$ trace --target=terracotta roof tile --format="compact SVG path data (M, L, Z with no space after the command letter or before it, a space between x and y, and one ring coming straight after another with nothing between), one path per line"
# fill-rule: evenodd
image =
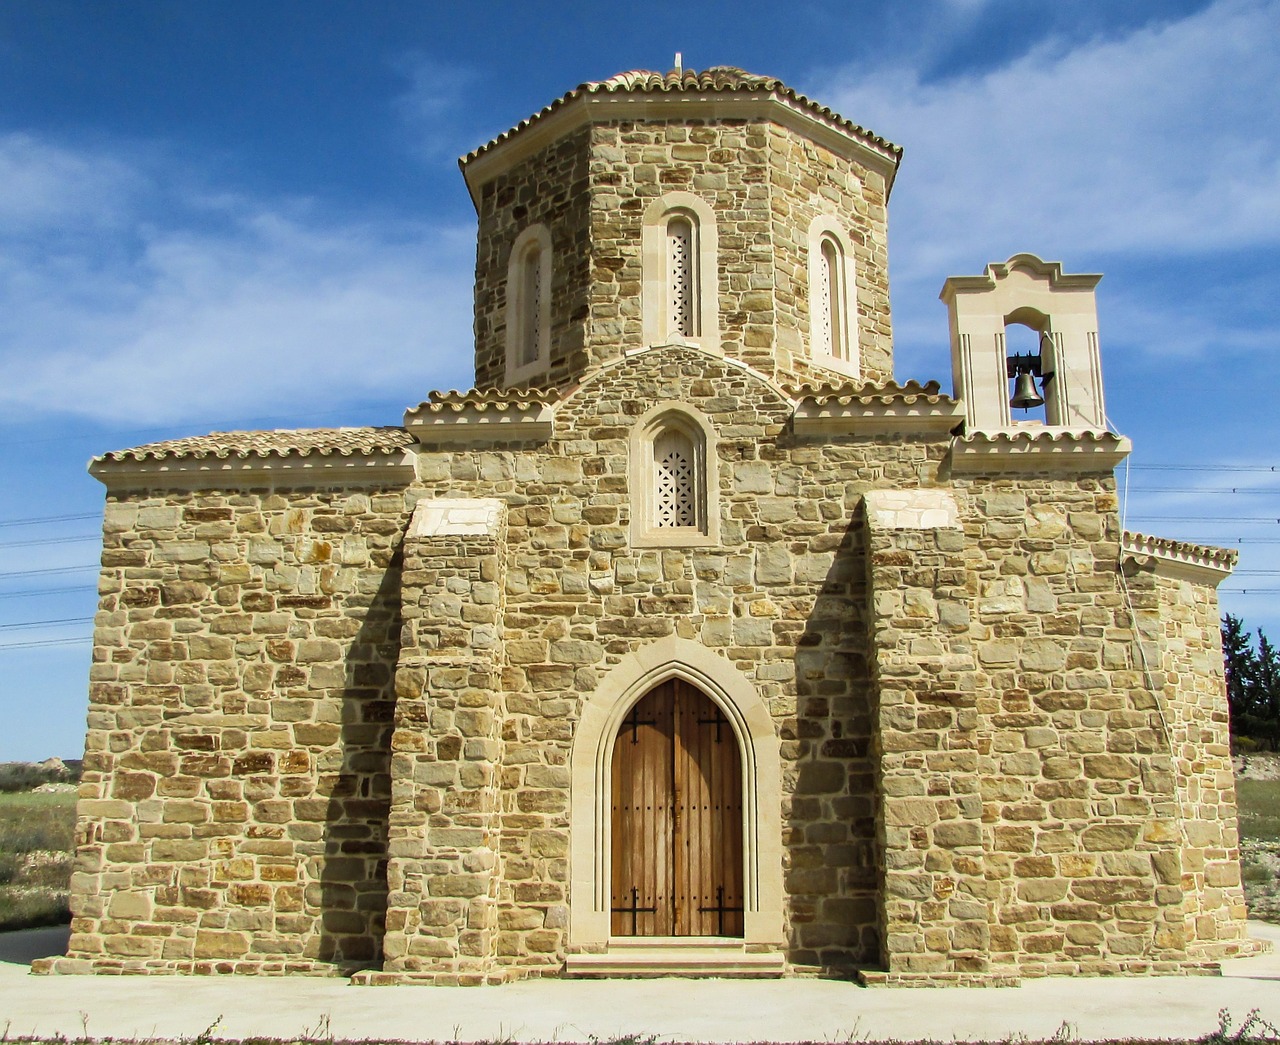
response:
M401 450L413 444L414 440L402 427L349 427L341 428L214 432L206 435L151 443L128 449L110 452L94 459L94 463L181 459L307 456L349 456Z
M665 74L646 70L634 70L620 73L603 81L589 81L576 87L512 128L463 157L458 163L462 167L578 98L593 94L638 93L668 94L686 92L767 93L794 102L841 129L900 158L901 148L792 89L777 78L748 73L736 67L716 66L699 72L692 70L672 71Z
M913 379L902 386L892 381L881 383L867 382L859 385L852 382L815 384L807 383L786 389L794 399L810 399L819 403L836 403L847 405L855 401L865 405L881 404L885 405L899 401L914 402L919 398L930 404L951 404L956 401L941 392L939 382L931 381L923 385Z

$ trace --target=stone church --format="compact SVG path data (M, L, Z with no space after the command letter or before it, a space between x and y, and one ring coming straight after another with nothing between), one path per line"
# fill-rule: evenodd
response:
M1131 448L1105 421L1095 296L1098 280L1024 253L945 283L954 389L894 380L886 244L887 206L902 150L774 79L723 68L628 73L580 86L460 161L479 218L474 294L475 388L431 394L392 427L214 433L105 454L90 466L107 491L70 949L40 972L335 973L366 983L484 984L530 976L831 975L877 984L1007 984L1040 975L1211 971L1218 959L1248 952L1215 591L1235 554L1121 530L1114 470Z

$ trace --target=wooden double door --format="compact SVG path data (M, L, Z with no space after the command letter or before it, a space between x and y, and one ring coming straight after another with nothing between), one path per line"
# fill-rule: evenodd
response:
M612 868L611 933L616 936L743 936L742 770L737 737L719 707L697 688L681 680L669 680L649 692L632 708L615 738L612 765Z

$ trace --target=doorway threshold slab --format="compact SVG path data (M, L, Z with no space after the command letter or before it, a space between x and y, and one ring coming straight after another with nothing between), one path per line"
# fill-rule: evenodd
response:
M626 937L611 939L603 952L567 955L565 976L579 978L618 977L703 977L776 978L785 975L785 960L781 952L748 950L742 939L719 937Z

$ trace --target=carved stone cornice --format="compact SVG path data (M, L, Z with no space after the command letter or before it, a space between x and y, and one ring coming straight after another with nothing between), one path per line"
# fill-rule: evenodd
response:
M971 432L954 437L949 457L951 474L1027 472L1049 472L1064 474L1111 471L1132 451L1132 444L1128 438L1103 430L1038 426L1008 430Z
M417 442L427 444L486 443L504 443L542 441L551 437L554 417L553 404L559 397L555 390L484 390L433 392L427 401L407 410L404 416L405 428Z
M1238 558L1238 552L1232 549L1201 545L1143 534L1139 532L1124 531L1121 543L1122 565L1127 572L1150 571L1159 576L1217 586L1232 573Z
M904 385L889 382L882 384L805 385L788 392L797 402L792 419L793 430L797 436L825 436L843 434L929 434L943 436L951 432L963 418L963 405L941 392L937 382L924 385L911 381Z

